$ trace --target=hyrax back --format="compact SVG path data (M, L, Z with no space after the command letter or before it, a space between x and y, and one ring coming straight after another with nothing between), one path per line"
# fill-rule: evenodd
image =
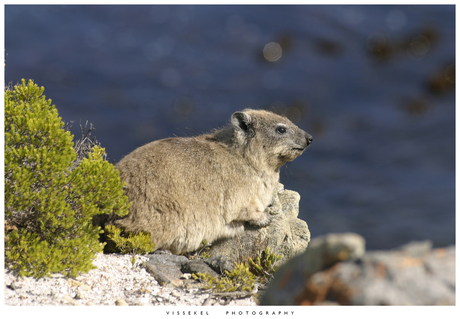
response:
M285 162L293 160L302 153L312 140L311 136L296 126L286 118L267 111L250 109L232 114L230 126L212 133L194 137L178 138L169 138L152 142L137 149L122 159L116 166L119 170L122 181L126 183L125 192L132 204L130 212L125 218L114 221L115 225L134 232L144 231L150 233L156 249L166 249L176 254L193 251L199 248L204 239L208 244L220 238L234 236L238 231L242 231L244 222L249 222L254 225L265 226L271 221L264 211L271 201L279 180L279 169Z

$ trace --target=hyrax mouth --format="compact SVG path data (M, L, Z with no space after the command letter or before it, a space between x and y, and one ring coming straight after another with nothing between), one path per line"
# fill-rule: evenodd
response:
M302 152L311 144L312 140L311 135L309 138L308 136L304 143L299 143L299 144L294 146L292 149L296 151Z
M292 150L299 152L301 152L305 151L306 148L311 144L312 140L311 136L310 138L307 138L304 144L300 145L296 145L295 147L292 147Z

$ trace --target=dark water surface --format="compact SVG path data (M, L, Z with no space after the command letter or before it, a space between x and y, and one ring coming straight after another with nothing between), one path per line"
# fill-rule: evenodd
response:
M356 232L364 236L370 249L391 248L412 240L431 239L436 246L454 244L455 235L455 6L18 6L6 5L5 12L6 83L29 79L44 87L46 96L52 99L65 123L75 121L72 131L79 138L79 121L88 121L96 127L94 134L107 152L110 161L116 162L137 147L156 139L199 134L226 124L234 111L246 108L274 108L290 117L296 124L314 136L314 143L304 154L282 170L281 179L285 187L301 193L300 218L306 220L313 236L331 232Z

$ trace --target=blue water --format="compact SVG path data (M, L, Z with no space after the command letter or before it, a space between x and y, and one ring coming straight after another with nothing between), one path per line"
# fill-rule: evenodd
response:
M282 170L281 179L286 188L301 193L300 217L307 222L313 236L334 232L357 232L365 237L368 249L386 249L414 240L431 239L437 247L455 243L455 96L452 73L455 63L455 6L15 6L7 5L5 9L6 82L18 82L21 78L34 79L52 100L65 122L75 121L71 131L79 138L79 121L88 121L96 127L94 134L107 152L110 161L116 162L137 147L156 139L199 134L226 124L234 111L246 108L275 108L289 116L296 124L314 136L313 144L304 154ZM280 44L282 51L279 60L270 62L263 55L264 46L271 42ZM441 89L430 90L427 84L439 74Z

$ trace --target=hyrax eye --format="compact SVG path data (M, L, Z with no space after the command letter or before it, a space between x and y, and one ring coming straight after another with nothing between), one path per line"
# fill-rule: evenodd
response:
M288 130L284 127L280 126L276 128L277 133L281 134L285 134L287 131Z

